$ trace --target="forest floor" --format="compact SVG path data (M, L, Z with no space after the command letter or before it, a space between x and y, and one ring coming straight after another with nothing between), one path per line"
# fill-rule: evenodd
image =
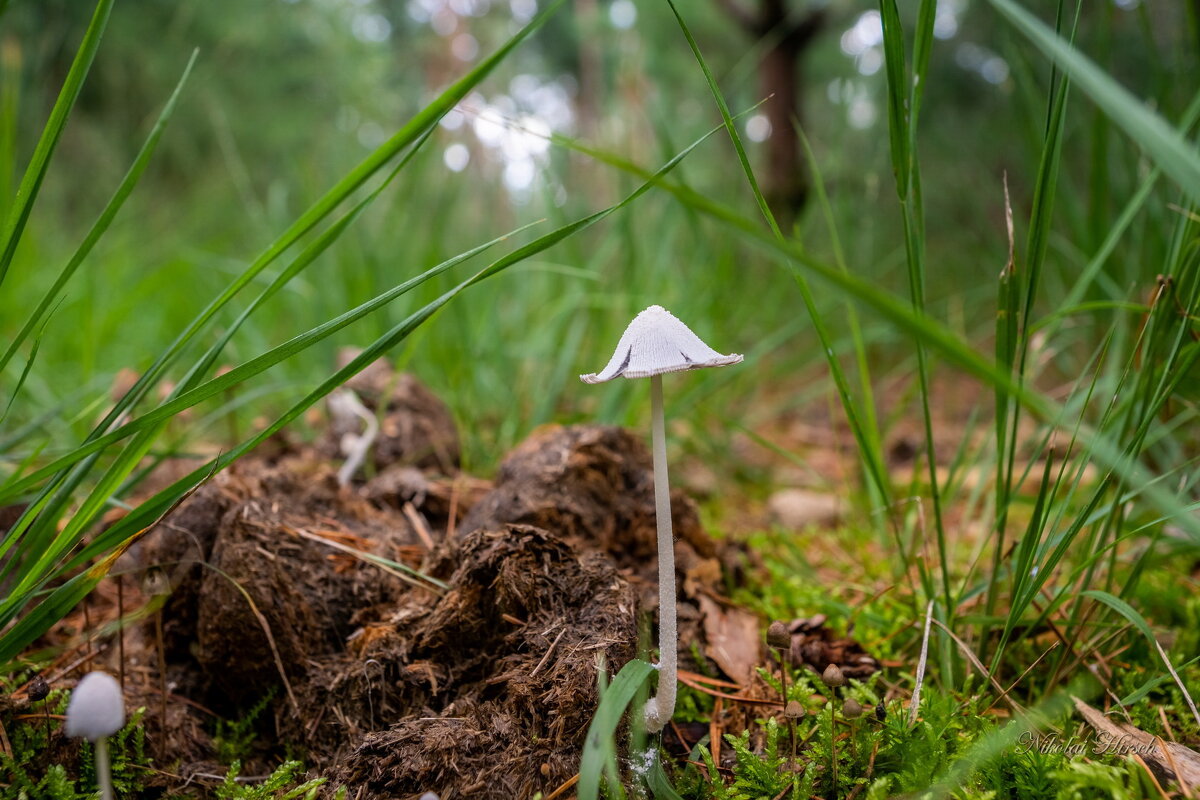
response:
M7 794L26 785L24 797L53 796L46 779L55 765L86 781L80 747L60 730L67 688L93 668L119 675L136 724L122 736L116 768L125 797L242 796L289 758L328 782L311 785L294 765L265 797L340 792L349 797L554 798L574 797L586 732L601 698L601 680L651 649L651 621L658 605L655 512L650 455L642 436L619 428L589 425L541 428L505 457L493 481L459 472L459 435L445 406L416 380L377 365L349 386L381 423L361 479L341 486L338 473L359 434L357 421L334 414L316 443L279 438L204 484L146 534L91 596L36 646L55 657L14 684L2 713ZM1156 734L1179 749L1056 750L1052 742L1100 736L1102 726L1083 711L1049 732L1049 749L1010 742L988 761L970 754L1014 719L1027 720L1028 693L974 676L954 690L931 680L917 714L909 714L929 635L912 574L896 579L896 554L868 528L849 495L856 468L852 437L832 416L814 411L734 442L736 471L691 455L679 463L672 500L680 626L681 698L660 743L666 768L682 797L884 797L933 787L960 796L1188 796L1200 728L1170 684L1157 683ZM972 435L969 420L978 393L947 389L935 448L939 465L949 465ZM885 446L898 484L919 485L920 432L900 419ZM1104 653L1088 666L1115 699L1153 672ZM1025 633L1032 665L1056 646L1072 647L1051 624ZM965 559L985 536L958 507L947 516ZM788 646L768 647L763 634L776 618L785 626ZM149 483L163 485L188 464L166 463ZM626 751L626 783L637 784L638 758ZM33 700L37 676L48 680L51 696ZM821 680L833 664L848 683ZM1147 717L1125 715L1130 736ZM953 763L972 763L971 775L954 776Z

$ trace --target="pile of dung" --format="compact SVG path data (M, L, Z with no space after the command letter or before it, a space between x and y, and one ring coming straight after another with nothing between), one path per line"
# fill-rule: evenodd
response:
M212 725L196 708L235 720L265 697L273 697L260 728L261 738L302 756L309 767L348 787L351 797L408 797L435 790L443 800L529 797L552 792L576 774L585 733L597 706L598 669L614 674L637 652L639 618L657 607L657 546L651 456L642 438L616 427L586 425L542 428L507 456L494 484L458 473L458 438L446 408L414 379L372 366L352 387L366 407L387 410L369 474L350 486L338 486L335 442L356 430L329 430L312 450L288 444L261 458L253 455L215 477L158 524L140 547L141 564L169 596L162 610L170 691L188 702L171 704L164 735L188 742L180 773L222 773L204 752ZM677 491L673 501L682 660L706 651L704 616L713 612L733 551L707 538L691 500ZM140 631L142 651L152 654L153 624ZM147 731L162 730L151 703Z
M374 468L381 471L394 465L414 467L422 471L449 475L457 472L460 461L460 443L456 425L449 408L431 391L412 374L395 372L383 360L375 362L346 383L345 390L352 391L372 414L381 415L379 436L372 450ZM362 434L363 424L357 417L341 418L334 414L317 448L324 455L333 459L340 459L343 436ZM338 354L342 366L358 354L356 350L347 349Z
M416 535L402 515L383 512L337 487L332 466L292 457L272 466L251 460L234 466L204 487L160 525L143 552L144 563L158 567L170 576L171 595L164 610L164 633L169 659L199 669L201 699L219 712L240 710L260 699L268 686L283 683L288 698L295 683L303 680L312 658L341 650L361 617L371 617L393 607L407 584L397 576L367 565L347 549L400 562L421 560Z
M310 767L350 787L352 796L401 796L435 790L444 799L525 797L552 791L576 773L584 735L597 705L598 669L614 673L637 653L639 593L654 587L655 538L653 494L649 455L641 441L617 428L586 426L543 431L506 460L500 485L446 472L458 459L424 461L401 443L391 447L386 427L376 455L377 474L356 486L338 487L336 458L325 453L325 439L313 451L288 445L261 459L250 456L208 482L156 526L138 549L151 594L170 591L162 611L170 691L189 703L171 703L164 726L167 741L188 742L180 772L218 774L202 709L235 720L269 694L273 699L259 733L302 754ZM689 564L713 553L690 502L680 499L676 516L681 552ZM154 625L147 621L129 647L153 654ZM366 382L356 387L367 406L385 396ZM373 380L389 387L415 385L373 369ZM431 431L446 420L412 420L406 431ZM147 731L164 731L151 702ZM427 577L407 575L404 565Z
M338 779L352 786L365 787L370 796L390 796L434 790L443 798L515 798L550 792L575 774L585 733L597 704L597 669L604 664L615 670L636 654L636 598L609 558L600 553L580 554L558 536L532 526L512 525L496 530L478 530L446 545L435 555L434 573L446 575L448 590L437 598L414 590L388 621L369 629L344 657L329 662L325 682L310 681L303 704L331 708L325 728L340 729L343 721L390 721L390 725L366 733L338 770ZM346 741L345 731L336 731L333 741Z
M537 430L502 461L493 489L474 506L459 528L462 533L507 523L532 525L555 531L582 548L597 549L610 554L622 568L628 569L649 581L656 582L657 540L651 455L642 439L621 427L580 424L568 427L548 426ZM678 570L683 574L701 560L718 558L718 547L702 530L695 503L680 490L672 491L672 514Z

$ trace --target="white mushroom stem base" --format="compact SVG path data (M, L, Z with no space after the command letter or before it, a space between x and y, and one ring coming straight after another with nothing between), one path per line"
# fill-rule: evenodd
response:
M109 752L106 738L100 738L94 742L94 746L96 777L99 785L102 800L113 800L114 796L111 780Z
M653 375L651 379L653 472L654 476L658 549L659 591L659 672L657 694L646 703L645 724L648 732L653 733L660 731L672 717L676 702L677 678L677 620L672 518L667 467L662 385L661 375Z

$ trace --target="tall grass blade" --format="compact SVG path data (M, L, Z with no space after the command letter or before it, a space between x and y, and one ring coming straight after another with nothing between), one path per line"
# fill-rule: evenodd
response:
M41 554L36 563L38 572L23 575L17 590L0 602L0 629L14 618L51 575L75 569L137 535L207 476L223 469L290 423L319 400L402 341L450 301L470 287L565 240L633 202L651 188L719 128L714 128L668 161L644 183L616 204L566 225L512 251L415 312L370 345L344 367L335 372L264 430L164 489L97 536L90 544L78 550L64 565L56 563L75 543L61 537L50 544L54 551ZM34 639L56 622L59 599L53 593L20 621L21 638L17 638L12 628L0 636L0 664L12 658ZM120 429L145 427L145 421L174 403L181 404L174 412L200 401L266 368L254 358L226 374L201 385ZM448 261L403 284L406 291L467 258L506 238L502 237ZM363 306L384 304L381 298L398 296L399 286ZM264 355L273 357L295 346L294 339ZM20 533L15 527L0 548L8 548ZM46 500L41 497L29 510L36 515ZM342 316L313 331L327 327L347 317ZM238 380L228 380L241 371ZM347 314L362 311L362 306Z
M1195 200L1200 200L1200 156L1195 147L1169 125L1164 119L1141 102L1078 50L1065 41L1013 0L988 0L994 8L1069 75L1078 86L1120 127L1174 180Z
M925 227L916 144L918 113L932 46L935 4L929 0L922 0L918 15L918 28L915 35L914 75L910 78L906 65L904 38L896 0L880 0L888 94L889 128L893 167L902 214L911 303L918 314L925 312ZM934 444L929 372L925 345L921 337L914 338L925 442L925 452L941 582L941 594L948 624L952 625L955 606L951 591L946 537ZM945 666L949 668L953 652L948 641L943 640L941 654ZM931 580L925 577L925 592L931 598L935 595Z
M1083 596L1093 599L1107 606L1118 613L1134 626L1147 640L1153 648L1158 642L1149 624L1142 615L1125 601L1105 591L1092 589L1082 591Z
M115 0L99 0L90 23L70 68L22 179L13 205L9 210L0 238L0 285L4 281L55 150L97 51Z
M834 353L832 338L817 308L814 295L804 275L793 267L792 272L828 364L841 402L868 474L886 505L890 508L892 495L889 477L880 452L870 442L879 440L878 434L870 435L865 430L861 415L850 393L849 383ZM727 132L735 148L740 165L760 211L776 240L783 242L785 238L760 188L724 97L688 26L673 0L668 0L674 16L698 63L720 112Z
M581 758L577 796L579 800L599 800L601 775L614 749L613 737L626 711L638 690L655 671L655 667L644 661L636 659L627 662L604 692L587 733Z
M198 51L193 51L181 76L167 102L125 176L81 244L4 353L0 358L0 373L2 371L26 338L50 308L66 284L106 231L143 174L172 114L197 58Z

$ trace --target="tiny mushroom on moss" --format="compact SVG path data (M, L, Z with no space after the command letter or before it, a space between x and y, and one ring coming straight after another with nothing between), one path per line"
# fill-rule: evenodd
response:
M822 682L828 687L836 689L845 685L846 681L843 673L838 665L834 663L830 663L826 668L821 677Z
M104 672L91 672L79 681L72 694L67 708L65 729L68 736L87 739L94 744L97 778L103 800L112 800L113 796L107 744L107 738L120 730L125 723L124 699L118 681Z
M666 373L735 364L744 360L740 354L722 355L706 344L682 322L661 306L653 305L637 315L624 332L611 359L601 372L579 376L586 383L593 384L605 382L618 377L651 379L653 465L658 539L659 597L659 648L660 668L657 694L646 704L646 729L652 733L661 730L672 716L675 707L677 672L677 625L674 551L666 457L665 430L661 376Z
M766 639L768 646L777 650L790 650L791 638L786 626L782 621L777 620L771 622L767 630Z

